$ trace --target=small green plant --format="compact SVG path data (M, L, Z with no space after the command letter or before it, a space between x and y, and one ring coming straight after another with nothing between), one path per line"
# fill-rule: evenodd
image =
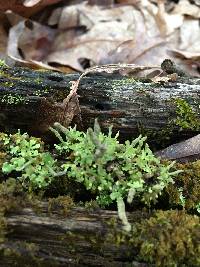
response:
M87 190L91 191L97 195L97 201L100 206L106 206L116 201L120 218L123 222L126 230L130 230L130 225L126 217L124 200L126 199L128 203L131 203L135 197L139 197L145 204L150 205L151 202L156 202L159 195L168 184L173 182L173 176L181 171L170 171L174 163L166 165L161 163L159 159L154 156L148 145L144 143L146 138L141 136L132 141L126 141L125 144L120 144L117 139L118 135L112 138L112 130L110 127L108 135L103 134L100 129L99 124L95 120L94 130L90 129L85 133L76 130L76 128L69 128L67 129L58 123L55 124L55 128L51 128L60 141L60 144L55 145L57 151L66 156L66 163L62 166L68 177L80 183L83 183Z
M177 126L179 126L181 130L184 129L190 129L194 131L198 131L200 128L200 123L199 119L197 115L193 110L192 107L184 100L179 98L175 100L176 107L176 111L177 117L174 122Z
M1 147L3 146L5 151L7 152L7 161L3 163L2 169L3 173L10 173L14 171L18 173L18 177L24 186L35 188L41 188L45 187L50 184L52 179L55 174L53 169L55 168L55 161L50 153L44 151L44 146L42 142L38 138L30 137L26 134L21 134L19 132L13 135L9 135L5 134L1 135Z

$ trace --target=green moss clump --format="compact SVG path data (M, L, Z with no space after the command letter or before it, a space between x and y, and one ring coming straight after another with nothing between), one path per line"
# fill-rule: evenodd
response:
M11 178L10 178L6 181L1 183L0 186L0 204L1 202L0 209L0 243L4 242L6 231L6 214L14 210L20 209L25 205L27 204L26 196L21 186L15 179Z
M119 235L115 235L118 243L125 244L131 246L134 251L133 254L136 255L135 259L141 261L151 264L155 264L155 266L170 267L189 267L187 266L200 267L200 221L199 217L186 214L184 211L171 210L169 211L158 211L151 217L133 225L132 232L128 234L122 233L121 238Z
M166 189L167 194L169 198L170 205L174 206L181 205L187 210L193 209L197 208L200 202L200 160L197 160L197 161L189 163L183 164L176 164L176 168L183 170L183 172L178 174L178 176L174 178L174 184L169 184L167 188Z
M48 201L48 212L50 212L51 213L55 208L57 212L58 208L61 215L66 215L74 205L73 199L69 196L60 196L56 198L50 198Z
M200 121L197 115L193 110L192 108L185 100L181 99L178 98L177 100L176 98L174 102L176 106L176 112L177 116L175 120L172 122L177 126L179 126L181 130L184 129L190 129L194 131L199 131L200 127Z

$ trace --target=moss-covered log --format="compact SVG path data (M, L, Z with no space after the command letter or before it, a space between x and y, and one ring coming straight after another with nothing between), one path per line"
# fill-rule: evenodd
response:
M200 230L199 217L187 214L183 211L172 210L168 211L146 212L136 211L129 214L129 219L133 224L133 228L130 234L120 231L116 212L98 209L88 210L85 208L73 208L70 210L65 209L65 215L57 208L47 212L47 205L44 203L36 213L30 207L17 212L10 213L7 218L7 229L8 233L3 243L0 243L0 266L18 266L22 267L27 266L33 267L78 266L120 266L149 267L157 266L161 267L176 266L191 266L198 267L200 261L199 252Z
M109 232L114 226L119 227L117 213L112 211L98 209L94 210L88 210L85 208L73 208L63 214L63 209L57 207L48 212L48 204L43 202L37 213L30 208L26 208L19 212L11 213L7 218L7 229L8 233L4 242L0 246L0 266L20 266L20 267L27 266L49 266L47 267L61 266L127 266L127 264L131 264L137 252L132 251L126 246L119 246L110 242L106 242ZM137 220L144 214L141 212L134 212L133 217ZM135 265L130 266L143 267L151 266L143 264L135 261ZM110 229L109 225L112 225Z
M160 83L153 82L149 79L129 77L123 77L117 74L98 73L100 74L89 74L81 79L78 90L82 118L84 129L93 125L95 117L98 117L100 123L103 129L113 124L113 131L119 131L124 138L136 136L139 131L153 131L157 132L164 129L165 134L170 130L169 122L177 119L177 100L182 99L186 101L197 115L194 119L192 113L187 123L191 121L196 122L200 115L199 109L200 79L184 77L180 78L175 81L171 81ZM19 68L9 68L2 64L0 68L0 130L7 131L15 130L19 128L29 132L43 134L53 122L58 121L64 124L67 113L62 101L66 98L70 91L71 81L78 80L79 74L70 74L66 75L59 73L47 71L34 71L29 69ZM187 109L182 108L183 117L187 113ZM198 129L198 125L194 130Z

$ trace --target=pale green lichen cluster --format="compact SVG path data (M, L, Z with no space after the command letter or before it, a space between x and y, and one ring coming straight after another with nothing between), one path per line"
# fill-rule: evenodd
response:
M55 158L48 152L44 152L44 147L40 140L25 134L5 135L1 137L1 144L7 152L7 161L3 163L2 170L3 173L11 173L14 171L18 173L18 177L25 187L44 188L51 184L55 177L64 176L68 179L83 184L85 188L96 195L96 199L100 206L107 206L115 202L118 204L119 215L128 230L130 230L130 226L126 218L124 201L131 203L136 197L141 199L141 201L148 205L155 202L163 190L168 184L173 182L173 176L177 175L180 171L171 171L173 164L162 164L159 159L154 156L148 145L144 143L146 138L140 136L131 142L126 140L125 144L120 144L116 136L112 138L112 132L110 127L108 136L102 133L97 122L95 122L94 130L90 129L85 133L78 131L74 128L65 128L57 123L52 130L61 142L55 146L57 153L61 154L65 161L64 165L58 166Z
M86 189L91 191L97 195L97 200L100 206L106 206L117 201L119 215L123 222L126 229L130 230L130 225L126 219L124 200L126 199L128 203L131 203L135 197L139 197L145 204L149 205L157 200L158 196L168 184L173 182L173 176L177 175L180 171L170 171L174 163L166 165L162 164L159 159L154 156L147 144L143 144L146 138L140 136L131 142L127 141L123 144L118 143L117 136L112 137L112 132L110 127L108 135L104 135L101 131L97 122L95 122L94 130L90 129L86 133L77 131L74 127L67 129L57 123L56 126L57 130L53 129L52 130L60 140L60 144L54 146L62 155L64 154L66 158L66 163L62 165L63 168L68 177L84 185ZM62 137L59 131L66 137Z
M7 94L8 95L4 95L1 99L1 102L4 103L11 105L16 104L14 105L20 104L25 102L25 98L24 97L19 95Z
M3 147L3 150L7 152L6 160L2 166L2 172L6 174L14 171L19 173L17 178L20 180L24 187L41 188L45 187L51 183L52 178L54 174L54 167L55 161L49 152L45 152L43 144L38 138L30 137L26 134L21 135L19 132L13 135L1 134L0 147Z

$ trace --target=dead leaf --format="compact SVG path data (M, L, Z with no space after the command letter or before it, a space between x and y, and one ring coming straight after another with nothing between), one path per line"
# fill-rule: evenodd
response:
M28 7L32 7L39 4L43 6L46 6L54 4L59 2L62 0L25 0L23 4L24 6Z
M181 0L181 2L180 0L176 6L175 4L175 7L173 11L173 14L186 15L190 16L194 18L200 18L200 7L196 6L197 5L192 4L187 0Z
M71 22L70 26L75 26L79 20L79 26L87 27L88 31L78 34L75 33L76 38L72 39L65 37L70 33L66 30L66 34L62 32L54 39L54 43L52 47L53 52L47 56L47 62L55 62L61 64L68 65L78 70L84 70L80 63L81 58L91 60L95 64L99 64L102 58L107 57L108 53L124 41L130 39L131 35L133 36L134 19L132 15L132 8L124 7L109 9L103 9L97 6L91 7L84 3L75 7L67 7L63 10L63 14L70 14L73 8L74 11L72 13L74 17L70 17ZM60 27L63 29L64 25L68 25L61 14L61 18L59 22ZM124 18L126 14L126 21ZM74 34L70 31L72 35Z
M200 61L200 52L198 53L186 51L178 50L171 50L171 51L174 55L183 59L187 59L195 61Z
M48 54L52 42L54 38L55 30L37 23L33 21L33 29L31 30L30 28L26 27L25 21L22 21L10 29L8 44L8 55L13 57L22 59L22 57L19 53L19 48L20 48L23 54L24 59L27 60L33 60L40 61L45 59L45 58Z
M175 159L181 161L183 161L191 158L192 159L196 159L200 157L200 134L197 135L185 141L175 144L172 145L163 150L156 152L155 154L161 158L166 159Z
M43 69L50 70L54 71L63 72L62 70L58 68L52 67L42 62L31 60L25 60L18 58L13 57L15 56L10 56L6 58L7 64L10 66L14 66L27 67L33 69Z
M174 30L178 28L182 25L183 21L183 17L182 14L169 14L165 11L165 7L164 2L160 0L159 2L158 0L158 10L155 16L155 19L160 30L161 36L166 36L174 32Z

